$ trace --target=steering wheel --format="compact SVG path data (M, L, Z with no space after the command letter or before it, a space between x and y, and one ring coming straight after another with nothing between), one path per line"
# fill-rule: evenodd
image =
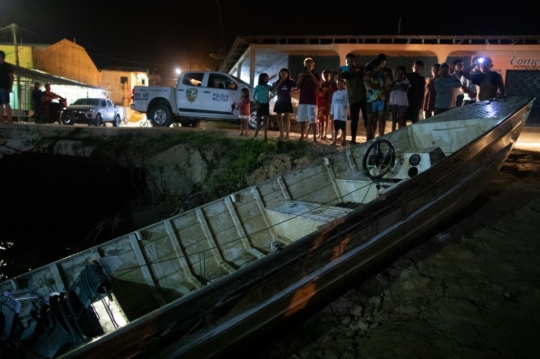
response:
M386 175L390 169L395 165L395 151L393 146L390 141L383 139L374 139L366 150L362 160L362 165L366 176L372 179L379 179Z

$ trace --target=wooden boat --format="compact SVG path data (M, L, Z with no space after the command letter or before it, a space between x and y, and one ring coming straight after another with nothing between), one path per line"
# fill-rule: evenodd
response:
M338 154L181 214L1 283L0 339L3 351L26 358L84 358L93 357L114 358L151 357L168 358L208 358L310 306L391 254L397 253L459 212L483 190L502 166L524 126L532 105L531 98L507 97L458 108L383 136L379 139L349 148Z

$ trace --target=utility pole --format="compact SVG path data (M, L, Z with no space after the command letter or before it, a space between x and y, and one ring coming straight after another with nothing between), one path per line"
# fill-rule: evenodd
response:
M15 61L16 66L20 66L19 61L19 57L17 39L17 28L16 24L12 24L11 27L12 31L14 48L15 54ZM21 106L21 99L20 92L21 94L20 83L20 77L17 73L16 77L16 81L17 89L16 94L17 102L17 106L20 110Z
M220 68L222 65L223 61L225 61L226 54L225 41L224 29L222 16L220 7L220 3L219 0L216 0L217 4L218 13L220 22L220 26L222 42L222 52L223 53L219 54L223 56L223 58L220 62Z

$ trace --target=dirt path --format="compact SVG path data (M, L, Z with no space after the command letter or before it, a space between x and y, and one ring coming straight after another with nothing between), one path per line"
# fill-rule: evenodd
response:
M540 152L514 150L498 176L473 204L466 209L462 216L444 228L439 233L397 260L392 266L366 281L357 285L321 311L295 328L283 333L284 339L263 351L260 358L322 358L327 359L386 358L539 358L538 343L540 330Z

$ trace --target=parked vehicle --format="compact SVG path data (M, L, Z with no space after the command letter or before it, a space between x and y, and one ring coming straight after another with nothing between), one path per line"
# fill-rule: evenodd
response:
M121 122L121 117L118 109L109 99L99 98L81 98L76 101L65 109L62 115L62 120L63 124L70 125L77 123L82 123L91 126L104 126L107 122L111 122L114 127L119 127Z
M238 111L234 107L235 102L239 101L241 88L248 88L252 97L254 88L249 84L234 76L221 72L191 71L180 74L176 87L142 86L136 86L133 90L133 102L129 108L139 112L146 113L153 126L169 127L173 123L179 123L184 127L197 127L201 120L210 121L238 121ZM254 129L256 125L255 119L256 109L252 103L252 114L248 124ZM293 98L293 108L296 109L298 102ZM270 107L272 111L274 101L271 101ZM295 119L295 113L290 118ZM270 114L275 117L275 112Z
M233 105L240 97L241 88L248 88L252 96L254 88L240 79L228 74L219 72L191 71L180 74L176 87L136 86L133 91L133 102L130 108L139 112L146 113L153 126L162 127L168 127L173 123L179 123L185 127L197 127L201 120L207 120L238 121L238 110L234 109Z

